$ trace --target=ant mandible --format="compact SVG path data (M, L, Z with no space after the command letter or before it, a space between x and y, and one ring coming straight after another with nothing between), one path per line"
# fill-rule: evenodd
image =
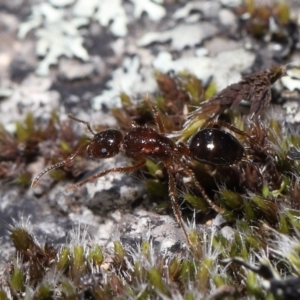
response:
M182 216L179 205L176 200L176 192L175 173L180 168L184 174L191 178L196 186L213 210L220 214L224 210L218 206L209 198L204 189L195 176L192 170L188 167L183 159L185 157L203 162L217 165L226 163L231 164L240 159L243 154L243 149L239 142L230 134L215 128L205 129L198 132L192 139L188 148L184 143L175 144L171 139L166 136L165 130L157 108L147 99L148 104L151 108L158 130L158 131L151 128L135 126L124 135L119 130L113 129L108 129L97 133L92 130L89 122L81 120L69 114L69 119L85 124L88 130L93 136L91 140L80 147L67 159L44 169L33 180L31 186L32 188L36 186L40 178L51 170L61 167L73 161L78 154L86 150L88 157L102 159L114 157L121 151L128 157L137 162L134 166L120 167L113 168L97 173L78 183L67 188L73 190L82 186L85 184L110 173L119 173L132 172L138 170L144 166L147 158L163 163L166 169L168 176L168 192L174 214L187 239L188 244L191 244ZM222 159L214 159L216 155L222 156ZM231 150L224 152L226 148ZM234 154L230 154L233 150Z

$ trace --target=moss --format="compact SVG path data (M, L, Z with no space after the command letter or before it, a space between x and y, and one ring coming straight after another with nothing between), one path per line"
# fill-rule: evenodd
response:
M4 126L0 125L0 180L5 182L13 179L19 186L28 187L32 179L32 173L28 168L30 163L34 162L39 158L43 158L46 164L52 164L65 159L78 147L88 139L84 136L78 140L78 138L69 121L65 122L61 122L58 117L57 112L53 111L49 119L45 124L41 125L38 120L34 117L32 113L28 113L23 122L19 121L15 122L16 132L12 134L6 130ZM86 165L83 160L79 158L75 167L66 166L66 167L51 173L53 179L59 181L67 178L70 179L78 176ZM49 152L49 144L52 148L52 153Z
M108 254L94 241L89 241L88 246L81 238L71 243L67 241L58 249L37 242L26 226L12 226L10 236L16 252L10 272L6 273L0 287L0 296L5 299L7 290L16 298L21 292L29 299L52 299L60 295L60 299L75 299L87 295L91 298L104 299L157 299L179 295L184 299L217 299L213 292L234 297L253 297L260 299L275 297L273 291L262 285L261 272L251 266L261 265L263 260L279 274L300 275L300 242L296 234L300 231L299 218L299 162L288 157L290 147L299 148L299 136L291 133L287 135L282 125L274 119L264 122L256 118L261 112L254 108L251 121L229 105L220 101L220 95L231 94L234 103L233 85L218 94L211 96L215 91L212 83L206 87L192 75L185 73L171 76L156 74L161 93L151 100L156 105L168 132L172 133L172 139L177 146L180 141L188 145L188 138L204 126L226 130L237 137L245 152L243 158L232 165L209 165L194 161L188 152L182 152L182 166L171 155L169 158L176 173L176 189L181 190L181 197L185 199L185 216L193 217L193 210L200 211L196 218L197 224L202 223L204 229L194 228L188 231L189 250L173 258L163 253L156 253L150 240L142 240L135 250L126 248L118 239L109 254L110 266L104 264ZM62 126L55 112L45 127L39 127L31 114L23 123L17 123L17 134L11 135L2 127L0 131L3 152L7 159L24 158L17 149L21 143L27 145L33 134L37 139L37 146L49 140L57 145L56 151L59 155L55 160L66 159L85 138L79 139L68 122ZM146 101L137 104L126 95L121 94L124 109L113 111L125 133L133 120L140 126L155 126L150 104ZM162 200L168 197L168 179L163 164L149 159L146 164L145 183L149 193ZM229 237L223 236L220 229L204 227L205 221L216 215L196 183L197 179L203 187L211 201L222 208L222 215L233 231ZM57 180L76 175L78 170L84 170L84 156L80 156L70 169L57 170L50 175ZM24 167L31 161L46 155L41 148L36 152L31 151L22 162ZM252 74L258 82L260 76L273 76L272 70ZM18 173L19 182L28 183L29 174ZM186 173L182 172L185 166L196 176L185 181ZM242 263L235 263L236 256L249 264L249 268L244 269ZM180 103L175 107L170 106L170 100L174 96ZM200 107L194 110L188 106L198 102ZM217 101L220 106L211 108L211 101ZM240 93L244 89L243 82L238 84ZM265 89L271 89L271 80ZM191 113L187 123L186 113ZM233 261L224 265L225 259ZM212 111L214 118L207 118ZM52 159L46 156L46 164ZM268 106L268 101L260 105ZM209 94L210 100L204 100ZM257 96L253 101L260 101Z
M59 293L61 299L76 299L84 294L99 299L122 299L126 298L141 299L167 297L172 298L176 293L180 293L184 299L203 299L212 295L214 290L218 287L218 293L231 295L236 294L237 297L254 297L258 299L265 299L272 296L271 292L262 285L258 276L262 276L268 280L276 278L278 283L281 279L276 275L267 275L275 272L276 266L287 274L293 272L300 275L299 258L300 241L287 236L275 234L275 242L265 236L272 234L268 229L262 230L249 225L246 221L240 221L233 239L226 239L219 233L210 233L206 230L198 231L191 231L192 249L181 258L175 257L171 258L155 252L149 241L144 240L135 252L126 250L120 241L115 241L113 252L109 254L113 262L108 269L102 266L106 256L98 245L92 242L88 251L80 244L71 247L67 243L59 249L52 249L52 253L58 253L58 255L46 256L42 259L34 260L32 256L28 256L28 248L36 253L44 251L37 243L33 236L25 229L17 226L11 229L12 238L19 235L22 230L27 238L19 240L16 254L19 258L12 270L4 275L2 283L1 297L5 300L5 291L7 286L13 295L23 292L27 299L55 299ZM274 250L276 254L262 260L257 260L256 264L249 264L254 258L253 253L259 253L268 247ZM26 281L28 270L32 269L40 269L39 275L34 280ZM286 239L288 248L281 248L281 239ZM102 274L98 281L96 276L100 269ZM257 236L257 229L262 233ZM34 292L29 292L29 287ZM279 247L275 249L277 242ZM106 280L102 281L104 275Z
M279 34L283 37L284 36L289 24L291 24L296 21L291 19L290 11L290 7L287 1L283 0L279 0L271 1L270 3L266 2L262 2L254 0L245 0L242 4L237 10L238 14L242 15L245 14L249 14L247 20L243 23L245 30L246 28L247 33L258 39L261 39L266 36L269 32L269 19L272 17L277 24L279 28L277 30Z

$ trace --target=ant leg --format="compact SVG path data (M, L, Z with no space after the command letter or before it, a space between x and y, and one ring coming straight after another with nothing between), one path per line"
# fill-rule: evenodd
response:
M96 134L92 129L89 122L79 119L70 114L68 114L68 117L73 120L78 122L81 123L85 124L90 132L94 135L96 135Z
M110 173L123 173L132 172L137 170L141 168L145 165L146 161L144 159L143 161L135 165L128 167L122 167L114 168L92 175L85 180L79 183L68 187L67 189L70 190L74 190L82 186L87 183L92 181L96 179L104 176Z
M222 126L227 128L233 132L246 138L247 138L254 150L261 152L264 152L264 148L261 147L256 140L247 133L235 127L231 124L227 123L228 122L218 121L220 122L216 122L216 124L220 124Z
M89 145L89 142L87 142L79 147L75 152L74 154L73 154L65 160L55 164L48 167L47 167L43 170L36 176L32 182L31 187L32 188L34 188L37 184L40 178L47 173L52 170L63 166L67 164L73 160L77 155Z
M221 120L213 122L211 124L212 126L216 125L220 125L227 128L232 131L242 136L244 136L250 139L252 139L247 133L237 128L231 124L227 122L223 121L219 121Z
M157 106L154 105L149 99L149 97L146 97L145 100L150 108L151 108L155 121L156 124L158 128L159 133L163 135L165 134L165 129L160 116Z
M248 138L251 143L255 143L255 140L247 133L237 128L231 124L223 121L218 120L220 121L214 121L209 124L211 128L212 126L218 125L226 128L237 134L245 137Z
M180 165L183 169L186 174L190 177L191 177L198 190L199 190L206 201L215 212L222 214L224 211L224 210L213 202L206 193L204 189L200 183L196 178L194 172L181 162Z
M170 163L166 163L166 168L168 173L169 185L169 197L171 201L173 211L177 221L179 224L186 238L188 245L191 246L191 244L192 244L186 229L186 225L184 223L181 212L180 208L176 200L176 187L174 177L172 171L171 173L172 166L168 164Z

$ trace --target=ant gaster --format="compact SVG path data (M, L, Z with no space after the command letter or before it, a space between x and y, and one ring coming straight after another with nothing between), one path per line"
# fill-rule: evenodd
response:
M110 173L123 173L136 171L144 166L147 158L163 163L167 171L168 177L169 194L174 214L185 235L188 242L190 245L190 240L183 221L181 211L176 199L176 191L175 174L179 168L184 174L191 178L196 186L210 206L218 213L222 213L223 209L216 205L208 196L190 168L186 164L184 157L215 165L222 164L231 164L239 160L243 153L243 149L239 142L230 134L218 129L213 128L200 130L192 139L188 147L182 143L175 144L172 140L165 135L165 129L158 112L157 108L148 101L151 107L158 130L158 131L151 128L135 126L124 135L118 130L110 129L95 133L88 122L78 119L69 114L69 119L85 124L89 131L94 136L91 140L80 147L70 157L63 161L48 167L41 171L34 179L31 186L35 187L42 176L52 170L63 166L73 161L78 154L85 150L89 157L102 159L114 157L121 151L128 157L138 162L132 166L112 168L95 174L80 182L67 188L73 190L82 186L85 184ZM222 158L215 159L216 155Z
M240 143L234 136L227 132L216 128L207 128L197 132L191 139L189 145L190 155L193 159L201 162L206 164L215 165L230 165L235 163L243 159L244 155L244 147ZM239 130L235 128L234 130L241 134Z

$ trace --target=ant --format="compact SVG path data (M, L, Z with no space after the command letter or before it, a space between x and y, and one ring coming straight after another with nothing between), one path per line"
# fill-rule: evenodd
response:
M108 129L97 133L92 130L89 122L81 120L71 115L67 116L72 120L84 124L93 136L91 140L81 146L67 159L51 166L47 167L36 176L32 182L31 187L34 188L37 184L40 178L51 170L61 167L73 161L78 154L86 150L88 157L103 159L116 156L119 152L123 152L126 156L134 160L136 164L126 167L116 167L97 173L78 183L67 188L73 190L110 173L123 173L132 172L141 169L146 163L146 159L158 161L164 164L168 175L168 192L174 214L179 224L183 231L189 245L191 244L181 213L180 207L176 200L176 190L175 175L179 168L183 173L192 179L195 185L212 209L218 213L223 213L223 209L216 205L209 197L200 183L196 178L194 173L185 163L184 158L194 159L206 163L215 165L224 164L232 164L241 159L243 155L243 147L236 138L224 131L214 128L210 128L201 130L193 136L188 146L181 142L177 144L173 142L170 138L166 136L166 132L157 108L148 100L146 100L151 108L157 128L157 130L151 128L134 125L124 136L121 131L114 129Z

